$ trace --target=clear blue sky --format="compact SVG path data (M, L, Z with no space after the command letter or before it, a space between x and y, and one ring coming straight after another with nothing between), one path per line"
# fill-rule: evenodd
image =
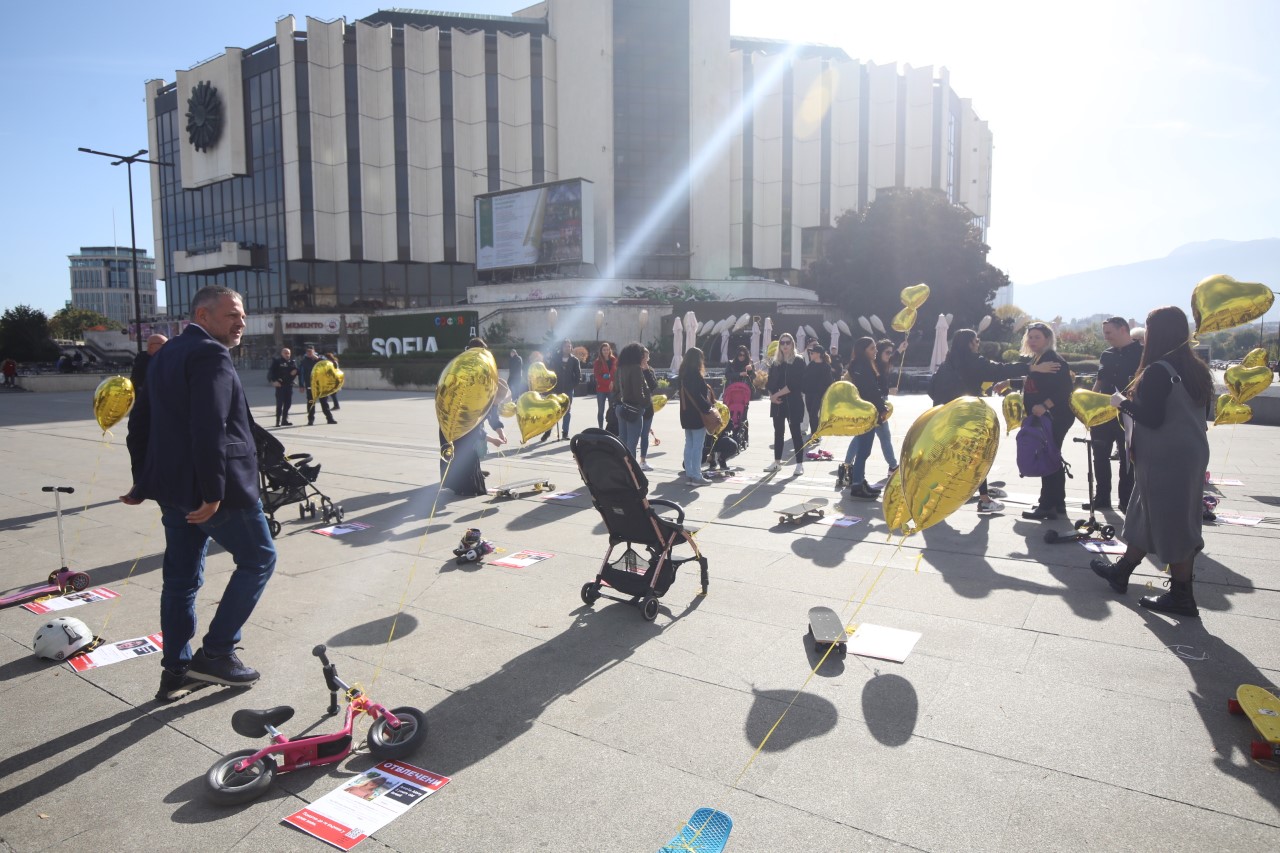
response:
M953 86L991 125L995 140L991 259L1020 283L1159 256L1186 242L1218 238L1241 240L1280 236L1280 3L1269 0L1129 0L1064 4L863 0L732 0L732 33L838 44L858 60L948 66ZM0 308L26 302L52 313L70 297L66 256L84 245L129 244L128 203L124 168L76 151L78 145L125 154L147 146L143 82L150 78L174 79L176 69L191 67L231 46L246 47L272 37L277 16L359 19L378 6L315 0L284 5L232 0L209 4L77 2L12 4L4 10L10 40L0 55L0 83L6 119L0 126L0 153L8 171L0 224L5 262L0 284ZM138 244L152 252L149 175L135 168ZM434 0L431 5L452 11L506 14L528 3L487 0Z

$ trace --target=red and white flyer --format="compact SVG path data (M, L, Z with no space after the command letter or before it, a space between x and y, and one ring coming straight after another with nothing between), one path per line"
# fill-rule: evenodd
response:
M497 560L489 560L487 565L519 569L529 568L537 563L556 556L552 553L523 550Z
M418 802L443 787L450 779L403 762L385 761L347 781L340 787L281 821L342 850L348 850L397 818Z
M104 644L89 654L74 655L66 661L78 673L142 656L158 653L163 649L162 633L158 632L144 637Z
M90 603L117 598L119 594L105 587L100 587L77 592L69 593L60 597L56 597L24 604L23 608L33 613L40 614L67 609Z

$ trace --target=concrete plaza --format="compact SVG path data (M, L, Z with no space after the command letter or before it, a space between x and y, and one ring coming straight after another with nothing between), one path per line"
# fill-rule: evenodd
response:
M363 750L340 764L282 775L262 799L234 810L203 800L204 772L221 754L259 744L231 731L232 711L288 704L298 709L286 732L335 730L313 645L327 643L340 672L389 706L416 705L428 714L429 740L410 761L453 781L358 848L409 851L654 851L668 841L699 806L717 806L735 820L729 851L1273 850L1280 848L1280 772L1249 759L1250 724L1225 709L1239 683L1280 684L1280 439L1270 426L1212 427L1212 474L1244 483L1221 486L1222 510L1264 517L1256 526L1207 526L1196 589L1203 619L1178 622L1141 610L1136 600L1163 576L1148 562L1122 597L1092 574L1082 546L1044 544L1046 526L1018 517L1039 484L1017 478L1013 440L1004 438L990 479L1006 481L1011 500L1003 516L977 517L972 503L918 537L888 544L879 505L837 498L832 463L808 463L805 476L691 488L677 482L683 441L674 405L657 415L651 494L682 503L710 562L711 594L698 598L697 570L681 572L652 624L627 604L581 605L578 589L595 574L607 542L565 442L536 443L488 462L491 484L548 475L569 500L438 497L437 427L430 395L344 391L338 424L277 430L290 453L310 452L323 466L318 485L369 530L330 539L285 506L277 572L245 632L243 656L264 678L246 693L212 687L168 706L155 703L159 664L155 656L78 674L29 653L40 618L18 607L0 611L0 687L8 732L0 765L0 848L7 850L325 850L327 846L279 822L373 763ZM58 537L48 483L76 487L64 517L69 563L121 597L68 611L113 641L157 632L162 535L157 508L120 505L130 477L122 424L105 444L91 416L90 392L9 394L0 399L0 587L37 582L58 565ZM806 637L808 608L824 603L848 619L922 634L904 664L852 656L819 662ZM535 548L555 557L523 570L455 564L452 551L465 527L478 527L506 553ZM824 496L857 525L778 525L777 508ZM750 448L735 462L757 475L772 457L767 404L752 404ZM214 548L198 610L206 625L232 567ZM1068 442L1070 504L1085 499L1084 446ZM900 397L892 424L898 444L927 398ZM272 422L271 391L258 376L245 378L259 422ZM595 425L595 400L576 401L573 428ZM868 468L873 481L886 469L877 449ZM824 442L840 458L845 438Z

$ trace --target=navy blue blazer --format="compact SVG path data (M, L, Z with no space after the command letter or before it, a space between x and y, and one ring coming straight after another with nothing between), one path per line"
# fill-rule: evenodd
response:
M191 512L205 502L220 501L228 508L249 508L259 501L256 445L251 434L252 415L227 348L194 323L152 356L147 371L147 394L140 395L130 427L139 431L136 441L130 441L133 467L139 473L132 495Z

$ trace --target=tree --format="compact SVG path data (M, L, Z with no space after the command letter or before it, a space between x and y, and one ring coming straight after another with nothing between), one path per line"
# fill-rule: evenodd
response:
M49 320L49 329L53 336L60 339L80 340L85 330L100 326L109 329L122 329L120 324L91 309L67 306L55 312Z
M0 318L0 342L4 342L0 356L10 357L18 361L45 361L57 358L59 351L50 336L48 320L44 312L26 305L20 305L4 311Z
M922 282L929 284L931 296L920 311L916 328L929 333L938 314L954 313L952 328L974 327L987 312L996 289L1010 282L1006 274L986 261L989 249L967 211L950 203L941 191L908 189L880 192L865 212L847 211L824 241L822 256L810 266L809 284L825 299L856 315L879 315L885 324L903 307L899 297L902 288Z

